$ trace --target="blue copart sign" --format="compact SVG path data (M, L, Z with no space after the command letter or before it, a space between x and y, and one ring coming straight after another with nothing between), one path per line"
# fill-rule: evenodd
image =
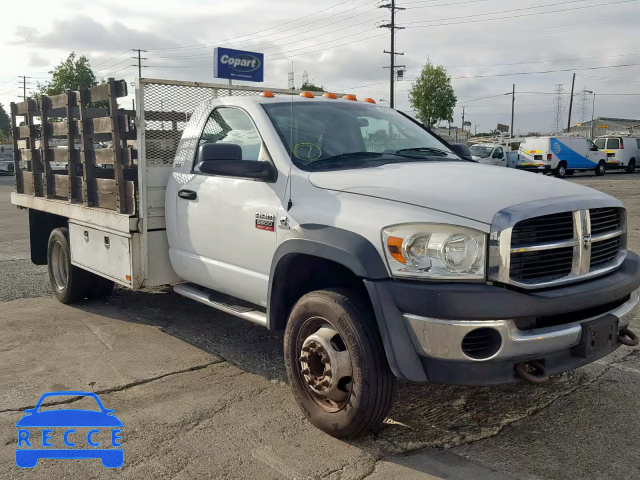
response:
M218 47L214 49L214 77L218 78L233 79L245 81L260 82L264 82L264 56L260 53Z

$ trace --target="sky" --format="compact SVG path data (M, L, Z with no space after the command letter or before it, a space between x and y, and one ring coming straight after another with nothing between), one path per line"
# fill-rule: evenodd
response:
M313 84L322 85L328 90L388 101L390 95L389 64L390 32L380 26L389 22L388 1L341 0L272 0L268 1L170 0L31 0L27 2L7 2L3 7L4 30L0 40L0 104L21 100L20 75L27 75L28 93L47 80L49 71L72 51L86 55L99 78L113 77L133 82L139 75L131 49L144 49L143 77L223 83L213 77L213 47L220 46L262 52L265 56L265 87L287 88L288 74L293 68L296 88L300 86L305 70ZM552 131L554 122L555 86L562 84L562 120L567 122L572 76L576 74L572 123L591 119L594 94L581 94L585 89L595 93L595 117L640 118L640 38L637 25L640 18L640 0L397 0L397 25L403 28L396 35L398 63L406 65L405 80L396 83L396 109L411 112L407 93L425 62L445 66L451 78L458 101L454 114L454 125L461 125L463 105L466 119L478 133L494 129L498 123L511 123L511 91L515 83L515 134ZM37 15L46 11L46 18Z

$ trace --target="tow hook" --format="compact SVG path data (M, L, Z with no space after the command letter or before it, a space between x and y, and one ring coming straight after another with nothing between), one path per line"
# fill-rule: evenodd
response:
M539 384L547 382L549 378L546 368L543 363L535 359L534 361L522 362L515 365L515 373L521 378L533 384Z
M633 332L627 327L625 327L619 331L618 337L618 341L623 344L632 347L637 346L640 342L640 340L637 335Z

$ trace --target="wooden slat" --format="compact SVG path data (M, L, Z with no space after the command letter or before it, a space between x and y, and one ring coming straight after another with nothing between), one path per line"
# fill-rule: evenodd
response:
M18 128L18 134L19 138L24 138L35 137L34 126L21 126L16 128Z
M112 120L111 133L112 148L115 155L115 161L113 166L114 172L114 178L116 186L116 210L120 213L125 213L129 211L125 198L128 197L126 190L127 184L124 179L123 156L122 141L120 129L125 127L125 117L120 117L117 104L118 92L117 83L114 79L110 78L108 82L109 88L109 113Z
M102 118L96 118L88 120L89 129L89 133L94 134L98 134L111 133L112 129L112 119L109 117L104 117ZM115 121L120 123L116 117Z
M105 179L95 178L96 188L96 199L97 201L95 206L113 210L119 210L117 196L118 186L115 180L109 179ZM134 192L135 186L133 180L124 182L124 188L125 196L123 208L121 213L133 214L135 213L133 208L134 202Z
M49 97L51 104L51 109L57 109L62 108L66 111L67 104L68 100L68 97L67 92L63 94L51 96ZM51 115L53 116L57 116L58 115ZM66 116L66 112L65 114L64 116ZM59 115L59 116L63 116L63 115Z
M69 157L69 161L67 166L69 182L67 196L70 202L74 202L75 200L82 201L82 178L77 175L80 158L80 153L75 148L75 138L79 133L78 124L74 118L80 118L79 114L80 112L77 106L75 92L68 91L66 95L67 97L67 103L66 108L68 113L66 118L67 130L67 149ZM75 110L78 114L71 114Z
M69 126L67 122L55 122L50 124L50 136L67 136L69 133ZM73 128L72 135L76 136L75 128Z
M50 151L50 161L57 162L68 162L70 157L68 148L51 148Z
M108 116L108 111L103 108L87 108L87 112L86 114L87 118L96 118L101 117ZM67 117L67 108L63 107L58 107L60 108L53 109L49 111L49 117ZM73 118L77 118L79 114L79 111L77 107L73 107L71 110L71 115Z
M90 102L96 102L101 101L108 100L110 96L110 91L109 82L101 85L96 86L89 89L88 100ZM115 90L117 98L127 96L127 85L124 80L116 81L110 78L109 81L113 80L115 84Z
M55 181L54 190L54 195L58 197L68 198L70 189L69 188L69 177L65 175L54 175L54 183Z
M39 150L20 149L21 153L21 157L23 161L28 162L34 161L33 160L36 156L36 160L40 160L40 150Z
M94 159L96 164L103 165L114 165L116 158L116 152L112 149L95 149ZM130 158L131 156L130 149L121 149L123 166L130 166Z
M16 115L23 115L27 113L28 113L29 109L28 103L29 102L25 101L24 102L20 102L16 104Z
M34 195L33 182L33 172L23 171L22 174L24 181L24 193L28 195Z

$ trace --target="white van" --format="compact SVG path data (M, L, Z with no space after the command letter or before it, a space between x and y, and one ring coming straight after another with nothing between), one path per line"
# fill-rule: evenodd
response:
M593 171L596 175L601 176L605 174L607 166L605 153L599 150L597 146L589 139L582 137L537 137L524 139L519 149L520 164L525 165L530 163L538 165L542 163L558 177L563 178L567 175L571 175L577 171Z
M628 173L634 173L635 169L640 158L640 137L606 136L596 138L595 142L596 146L607 155L606 161L609 168L623 168Z

